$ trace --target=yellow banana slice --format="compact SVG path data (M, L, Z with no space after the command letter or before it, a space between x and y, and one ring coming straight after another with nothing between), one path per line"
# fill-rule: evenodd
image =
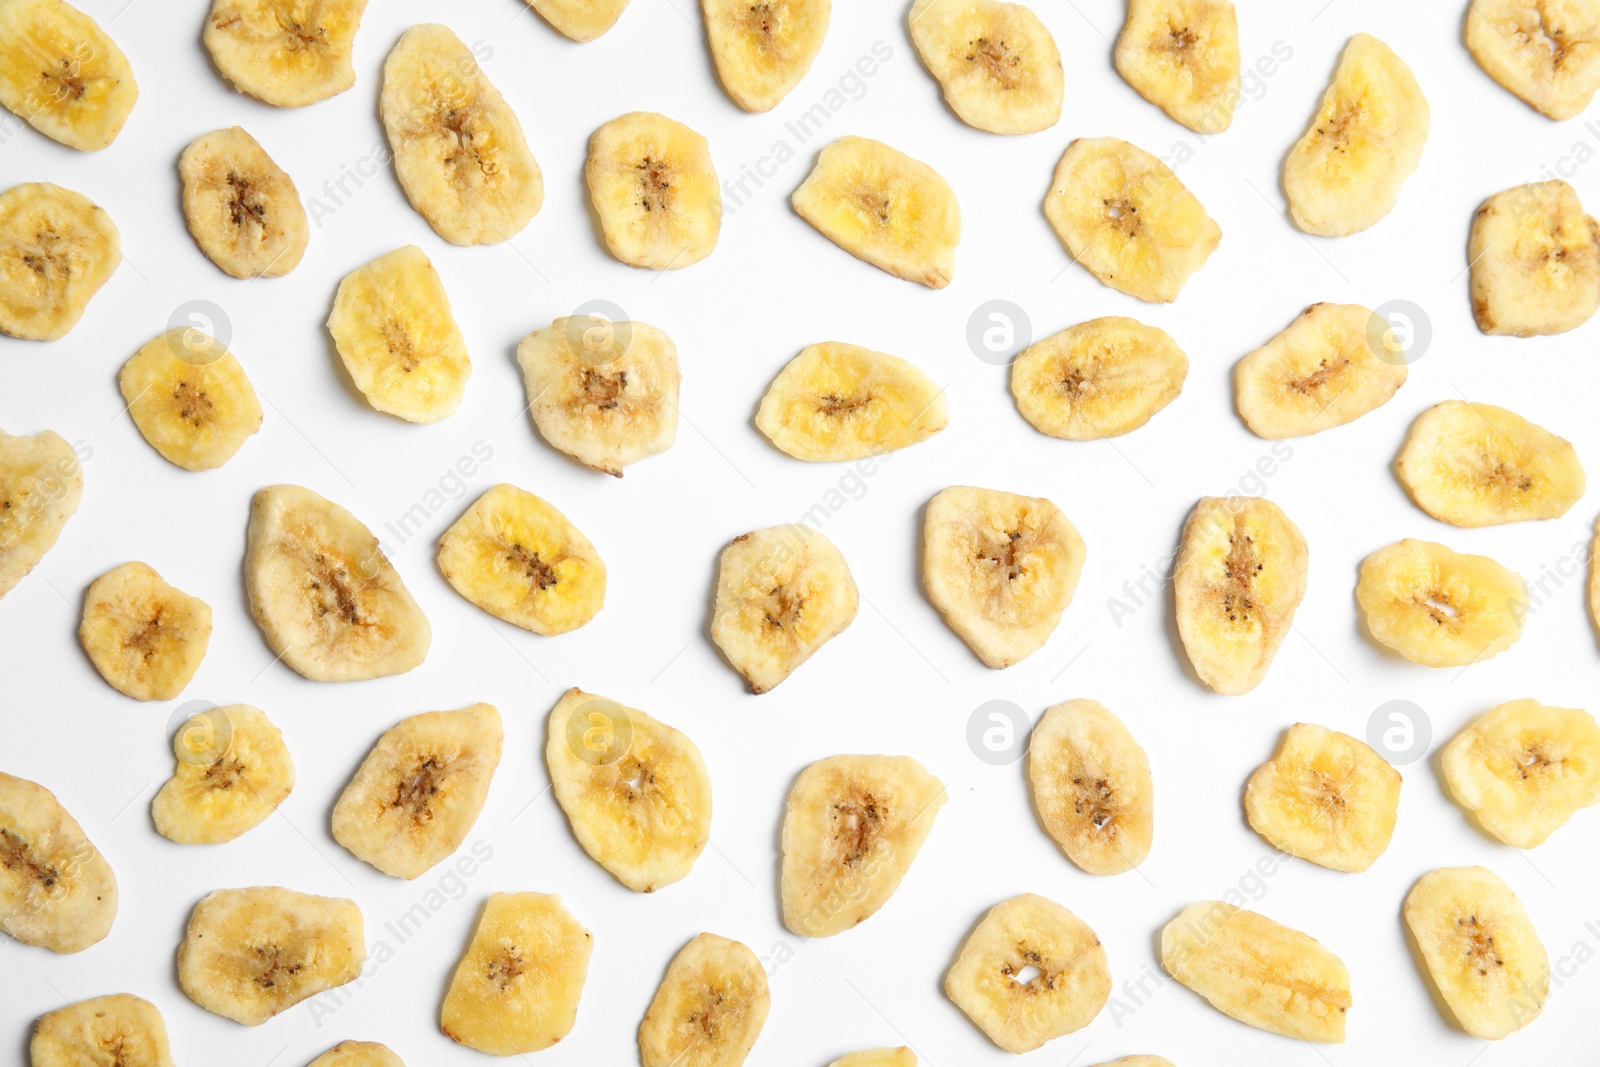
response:
M809 345L778 374L761 403L755 419L756 427L781 450L798 459L817 462L852 460L888 453L922 441L948 426L948 407L944 392L915 366L897 357L837 341Z
M1234 369L1235 406L1249 429L1262 438L1279 439L1310 435L1348 423L1384 405L1408 378L1405 354L1388 322L1361 305L1318 303L1307 307L1291 324L1265 344L1242 358Z
M1278 850L1338 871L1357 872L1366 870L1389 845L1397 818L1402 775L1369 746L1352 737L1314 724L1298 723L1287 730L1275 755L1252 774L1245 787L1244 808L1251 827Z
M1355 594L1367 628L1375 640L1414 662L1433 667L1465 666L1488 659L1512 646L1521 635L1528 597L1522 578L1488 557L1458 553L1441 544L1406 538L1372 553L1362 562Z
M81 502L83 480L81 465L72 446L52 430L29 436L7 434L0 429L0 599L13 588L55 544L68 519L72 517Z
M78 150L97 151L110 145L121 130L138 96L137 84L125 54L94 19L62 0L0 0L0 103L51 139Z
M1079 323L1029 346L1012 363L1011 390L1019 411L1028 422L1043 433L1070 440L1092 440L1123 435L1141 427L1180 394L1190 365L1185 354L1168 333L1126 317L1110 316Z
M208 604L167 584L155 570L143 562L128 562L102 574L88 588L78 636L87 655L106 682L121 693L138 700L171 700L180 694L194 676L206 652L212 628L212 612Z
M150 807L155 828L167 839L183 844L216 844L233 840L266 820L291 793L295 782L295 768L280 731L261 710L248 705L240 704L206 710L191 717L179 728L174 745L177 763L173 776L159 790Z
M309 239L309 223L293 182L249 133L236 126L207 133L191 142L180 157L179 170L183 185L183 207L190 232L203 253L224 272L236 278L278 277L289 273L300 262Z
M1584 112L1600 85L1600 9L1587 0L1471 0L1467 7L1464 31L1465 43L1476 61L1497 83L1551 119L1566 120Z
M1114 60L1119 75L1146 100L1162 109L1169 117L1192 130L1209 136L1227 130L1240 97L1241 67L1236 11L1230 0L1128 0L1126 20L1115 47Z
M650 112L630 112L602 125L590 138L585 174L589 196L610 254L627 265L657 270L680 269L701 261L714 249L719 235L722 212L721 194L706 138L693 129L666 116Z
M119 232L105 211L77 192L46 183L23 183L0 193L0 332L28 340L56 340L66 335L78 322L90 300L115 271L122 259Z
M317 1057L308 1067L406 1067L400 1057L387 1047L377 1042L345 1041Z
M1522 337L1564 333L1585 324L1600 306L1600 223L1586 214L1574 189L1562 180L1517 186L1489 197L1474 213L1468 249L1473 316L1481 332Z
M42 1015L34 1024L29 1049L29 1067L174 1067L166 1028L159 1010L150 1002L129 994L114 994L81 1001Z
M1174 1067L1173 1063L1162 1056L1144 1055L1134 1055L1120 1058L1100 1064L1098 1067Z
M203 41L220 74L239 91L276 107L301 107L329 98L353 87L356 80L352 59L354 38L368 0L214 0L203 31Z
M1133 869L1146 859L1154 836L1153 788L1147 755L1125 726L1108 708L1093 700L1077 699L1049 708L1034 727L1029 744L1027 769L1034 805L1047 832L1072 862L1089 874L1112 875Z
M828 1067L918 1067L918 1062L915 1052L909 1047L902 1046L897 1048L886 1048L867 1050L851 1053L832 1062Z
M527 0L529 6L559 32L574 41L586 42L601 36L611 28L628 5L629 0Z
M909 33L924 65L940 84L947 105L964 122L980 130L1000 134L1023 134L1048 129L1060 119L1064 91L1064 76L1059 52L1049 31L1029 7L1000 0L915 0L909 11Z
M235 356L217 339L193 327L177 327L152 339L124 364L119 376L119 387L131 419L143 437L164 458L187 471L213 470L229 461L262 423L262 410L251 383Z
M766 973L758 957L744 944L709 933L702 933L686 944L674 957L641 1023L638 1040L642 1067L741 1067L757 1040L769 1013L770 997Z
M720 81L731 99L745 111L764 112L776 106L806 75L822 45L829 23L832 0L702 0L706 34Z
M109 864L51 792L36 783L0 772L0 930L18 941L64 954L80 952L101 941L109 932L117 913L118 893L116 879Z

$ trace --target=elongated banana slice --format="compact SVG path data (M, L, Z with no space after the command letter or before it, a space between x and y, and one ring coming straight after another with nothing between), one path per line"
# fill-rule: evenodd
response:
M1365 871L1389 845L1397 818L1402 775L1368 745L1352 737L1314 724L1298 723L1289 728L1273 758L1256 769L1246 784L1244 808L1251 827L1280 851L1335 870L1350 872Z
M758 957L745 944L709 933L700 933L675 955L648 1009L639 1030L641 1067L741 1067L757 1040L768 1016L770 997L766 973Z
M960 210L953 189L933 168L876 140L846 135L822 150L815 168L790 198L795 212L844 251L895 276L936 289L945 288L953 278L955 249L961 237Z
M51 792L36 783L0 772L0 930L21 942L64 954L80 952L102 940L109 932L117 912L118 886L109 864Z
M455 971L441 1010L441 1032L461 1045L492 1055L507 1056L538 1052L562 1040L573 1029L593 947L593 935L574 918L558 896L530 892L493 894L489 897L470 942Z
M398 178L410 203L444 240L461 246L505 242L522 230L540 209L544 192L542 175L514 112L480 69L472 51L446 26L422 23L405 31L384 63L380 111Z
M1405 354L1388 322L1361 305L1318 303L1307 307L1291 324L1265 344L1242 358L1234 369L1235 405L1248 428L1262 438L1279 439L1309 435L1349 423L1383 405L1401 388L1407 377Z
M915 0L909 11L910 36L924 64L940 85L946 102L962 121L980 130L1000 134L1023 134L1048 129L1059 120L1063 101L1064 77L1059 51L1048 29L1029 7L1000 0Z
M260 709L239 704L206 710L193 716L179 728L174 745L177 762L173 777L164 784L152 802L152 817L158 833L180 844L215 844L230 841L262 823L288 797L295 783L295 768L280 731Z
M366 956L362 912L353 900L312 895L275 886L216 890L200 900L193 909L177 958L179 984L191 1000L205 1010L252 1027L319 993L348 983L358 978Z
M1072 862L1090 874L1111 875L1128 871L1145 861L1154 835L1153 788L1147 756L1122 721L1096 700L1077 699L1049 708L1033 729L1028 752L1028 774L1034 805L1047 832Z
M765 693L783 681L825 643L840 633L855 619L859 601L858 591L842 554L824 535L803 524L791 524L750 532L733 539L720 555L711 636L731 666L743 676L752 694Z
M702 0L707 38L720 81L731 99L745 111L764 112L776 106L805 76L823 44L831 13L831 0Z
M1185 354L1168 333L1126 317L1110 316L1079 323L1029 346L1012 363L1011 390L1019 411L1028 422L1043 433L1070 440L1091 440L1123 435L1142 426L1180 394L1190 365Z
M219 72L238 90L276 107L301 107L324 100L352 88L357 80L352 62L354 38L368 0L214 0L203 31L203 41Z
M47 183L22 183L0 193L0 332L28 340L55 340L64 336L76 325L92 297L114 273L122 258L119 233L108 214L80 193Z
M1522 577L1488 557L1458 553L1441 544L1407 538L1378 550L1362 561L1355 594L1368 630L1376 640L1414 662L1433 667L1465 666L1492 657L1512 646L1520 636L1529 598Z
M1586 109L1600 85L1600 10L1586 0L1473 0L1468 4L1464 33L1466 45L1478 64L1500 85L1551 119L1562 120L1577 116Z
M0 599L13 588L55 544L68 519L75 513L82 499L82 467L72 446L52 430L33 435L12 435L0 430Z
M217 339L192 327L176 327L152 339L124 364L119 376L119 387L132 421L146 441L169 462L190 471L210 470L224 465L262 424L262 410L251 383L235 356Z
M1045 204L1045 215L1070 254L1104 284L1149 303L1174 301L1191 275L1202 267L1222 239L1221 229L1171 169L1157 157L1117 137L1076 138L1061 156Z
M330 826L335 840L361 860L392 876L415 880L459 848L480 813L502 753L504 731L497 708L481 702L459 711L434 711L411 716L387 730L361 764L335 805Z
M1111 978L1105 950L1094 930L1065 907L1032 893L1019 895L994 906L968 936L944 981L945 994L1001 1049L1014 1053L1031 1052L1053 1039L1080 1029L1093 1020L1110 996Z
M418 424L435 422L456 412L472 368L463 336L452 315L448 296L439 275L423 251L409 244L384 255L347 274L341 282L327 324L345 368L358 388L375 409Z
M191 142L180 157L179 170L183 185L183 206L189 231L204 254L224 272L236 278L279 277L291 272L302 258L309 239L309 223L293 182L249 133L236 126L207 133Z
M42 1015L34 1024L30 1045L30 1067L174 1067L167 1032L161 1012L150 1002L129 994L114 994L84 1000Z
M599 315L561 318L523 338L517 349L533 423L548 443L592 469L622 478L623 467L671 448L676 435L681 374L675 345L662 330L638 321L612 322Z
M579 843L592 858L631 890L648 893L686 877L708 842L712 812L712 784L698 749L686 735L639 710L573 687L558 702L549 715L545 754L553 791Z
M810 345L786 365L773 382L758 409L754 424L781 450L798 459L819 462L850 460L887 453L922 441L948 426L948 407L944 391L916 367L900 358L838 341Z
M1261 497L1202 497L1191 513L1182 534L1173 576L1177 625L1187 654L1199 678L1217 692L1230 696L1249 692L1263 679L1288 631L1306 588L1308 551L1302 533L1277 505Z
M931 830L937 813L947 799L944 784L911 757L848 755L819 760L801 771L790 791L782 831L780 885L784 926L809 939L846 932L875 914L895 893Z
M882 1048L851 1053L832 1062L828 1067L918 1067L918 1062L915 1052L909 1047L902 1046L897 1048Z
M1586 214L1574 189L1562 180L1518 186L1490 196L1474 213L1468 248L1473 313L1479 329L1486 334L1524 337L1564 333L1585 324L1600 306L1600 223ZM1595 55L1600 62L1599 41Z
M610 254L627 265L657 270L680 269L701 261L714 249L719 235L722 212L721 194L706 138L693 129L666 116L650 112L630 112L603 125L591 135L585 173L588 192Z
M1520 900L1500 877L1482 867L1439 868L1421 877L1407 896L1403 910L1405 921L1418 946L1434 986L1462 1028L1475 1037L1499 1040L1531 1023L1541 1013L1550 989L1549 958Z
M119 692L138 700L168 700L178 696L191 680L205 655L212 629L212 612L205 602L171 586L149 565L138 561L122 564L96 578L88 589L78 636L86 653L105 681Z
M344 1041L318 1057L307 1067L406 1067L399 1056L382 1043L358 1041Z
M1118 72L1133 89L1179 123L1204 135L1215 134L1227 130L1240 97L1241 68L1236 11L1230 0L1129 0L1125 24L1115 46L1114 61Z
M559 32L574 41L585 42L598 38L610 29L628 5L629 0L527 0L529 6Z
M96 151L109 146L118 135L134 105L139 91L126 55L93 19L63 0L0 0L0 103L49 138L81 151Z
M251 613L273 652L295 671L314 681L356 681L402 673L423 662L431 639L430 625L370 531L345 509L310 490L296 485L275 485L257 491L252 502L245 561L246 587Z
M1578 709L1545 706L1530 698L1503 703L1474 721L1443 749L1440 772L1453 798L1492 836L1517 848L1533 848L1543 843L1579 810L1600 803L1600 728L1589 713Z

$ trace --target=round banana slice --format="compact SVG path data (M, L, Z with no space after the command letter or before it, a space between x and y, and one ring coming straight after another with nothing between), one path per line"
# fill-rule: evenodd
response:
M126 55L92 18L63 0L0 0L0 103L51 139L78 150L97 151L112 144L134 106L139 91Z
M214 0L203 31L203 41L219 72L238 90L276 107L301 107L324 100L352 88L357 80L352 61L354 38L368 0Z
M995 134L1023 134L1048 129L1059 120L1064 96L1064 77L1059 51L1048 29L1029 7L1000 0L914 0L908 16L910 35L924 65L940 84L946 103L965 124Z
M180 156L179 169L183 185L183 207L190 232L203 253L224 272L236 278L279 277L289 273L300 262L309 239L309 222L293 182L252 136L238 126L211 132L193 140Z
M741 1067L761 1033L771 1005L766 972L759 958L745 944L704 932L685 945L673 958L638 1030L641 1067Z
M109 932L117 913L118 893L116 880L109 864L51 792L36 783L0 772L0 930L21 942L65 954L80 952L101 941Z
M242 704L210 709L194 715L179 728L174 744L177 762L174 774L159 790L150 808L156 830L168 839L183 844L216 844L233 840L266 820L288 796L295 783L295 768L281 733L260 709Z
M1145 99L1161 108L1168 116L1192 130L1209 136L1227 130L1240 97L1241 68L1236 11L1230 0L1129 0L1124 26L1115 46L1114 59L1119 75Z
M883 1048L850 1053L830 1063L828 1067L919 1067L915 1051L905 1045L897 1048Z
M1489 197L1475 212L1469 241L1470 289L1475 322L1484 334L1523 337L1564 333L1585 324L1600 306L1600 223L1586 214L1574 188L1562 180L1517 186Z
M819 462L851 460L880 455L924 441L948 425L948 406L944 391L913 365L896 357L842 342L811 344L783 368L761 401L755 420L756 427L781 450L797 459Z
M1370 554L1361 565L1355 594L1371 637L1413 662L1436 667L1464 666L1491 658L1513 645L1520 636L1528 603L1527 589L1521 577L1488 557L1457 553L1441 544L1406 538Z
M1012 363L1011 390L1020 414L1040 432L1070 440L1092 440L1123 435L1141 427L1180 394L1190 365L1185 354L1168 333L1126 317L1109 316L1077 324L1028 346Z
M47 183L23 183L0 194L0 332L29 340L56 340L66 335L78 322L91 299L115 271L121 260L120 234L107 213L79 193Z
M131 419L147 442L167 460L188 471L202 471L220 467L233 457L246 440L259 429L263 418L259 401L241 365L219 340L193 327L176 327L152 339L124 364L119 376L119 387Z
M824 41L831 13L831 0L702 0L707 36L718 76L731 99L745 111L764 112L773 108L805 77Z
M1034 805L1047 832L1073 863L1090 874L1111 875L1134 869L1147 858L1154 834L1153 788L1147 756L1124 724L1104 706L1092 700L1077 699L1049 708L1033 728L1029 745L1027 770Z
M530 7L561 34L577 42L591 41L606 33L614 24L628 5L629 0L526 0Z
M1600 84L1600 8L1588 0L1471 0L1467 7L1464 36L1468 50L1485 72L1503 87L1552 120L1573 119L1587 108Z
M1246 784L1244 808L1251 827L1278 850L1338 871L1357 872L1367 870L1389 845L1397 819L1402 775L1369 746L1352 737L1314 724L1298 723L1286 731L1276 754L1253 773Z
M29 436L0 433L0 598L4 597L53 547L65 525L80 505L83 482L81 465L72 446L52 430Z
M316 1058L308 1067L406 1067L399 1056L382 1043L359 1041L344 1041Z
M590 138L585 176L589 197L611 255L627 265L658 270L679 269L701 261L714 249L720 232L723 202L706 138L688 126L655 112L630 112L602 125Z
M171 700L180 694L194 676L206 652L212 629L212 609L203 601L169 585L154 569L142 562L127 562L101 575L88 587L79 635L86 654L108 685L137 700Z
M81 1001L42 1015L34 1024L30 1045L30 1067L173 1067L167 1030L159 1010L150 1002L129 994L114 994Z

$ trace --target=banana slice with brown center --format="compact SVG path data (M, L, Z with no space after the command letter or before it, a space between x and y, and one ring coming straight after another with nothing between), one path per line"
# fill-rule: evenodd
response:
M720 81L734 102L746 111L765 112L776 106L805 76L822 45L829 23L832 0L702 0L707 36Z
M1342 872L1365 871L1389 845L1397 818L1402 775L1369 746L1352 737L1313 724L1297 723L1286 732L1274 757L1256 769L1247 782L1243 806L1252 829L1281 851Z
M278 277L289 273L300 262L309 239L309 222L293 182L251 135L237 126L208 133L191 142L180 157L179 169L183 184L183 206L189 230L203 253L224 272L236 278Z
M73 446L51 430L29 436L0 433L0 598L4 597L52 549L65 525L80 505L83 484L82 467Z
M175 327L150 341L125 363L119 375L119 387L131 419L147 442L171 463L190 471L212 470L226 463L261 425L262 411L257 396L237 358L217 339L193 327Z
M838 341L809 345L783 368L761 401L755 420L756 427L781 450L798 459L820 462L849 460L881 455L925 440L948 425L948 406L943 390L913 365L896 357Z
M1147 857L1154 833L1153 788L1147 756L1124 724L1098 701L1078 699L1049 708L1034 727L1029 744L1027 769L1034 805L1047 832L1074 864L1091 874L1112 875L1134 869Z
M0 772L0 930L24 944L41 946L57 953L77 953L101 941L109 932L117 913L118 893L116 880L109 864L51 792L36 783Z
M1520 576L1488 557L1458 553L1441 544L1405 538L1370 554L1361 564L1355 595L1369 633L1378 641L1411 661L1432 667L1463 666L1491 658L1513 645L1520 636L1529 601L1527 590Z
M90 300L114 273L122 258L119 233L108 214L80 193L47 183L23 183L0 193L0 332L28 340L56 340L66 335L79 321Z
M1488 198L1474 213L1469 242L1470 288L1474 318L1482 333L1523 337L1564 333L1585 324L1600 306L1600 223L1586 214L1575 190L1567 182L1555 180L1510 188Z
M1029 346L1012 363L1011 390L1021 415L1040 432L1070 440L1090 440L1119 436L1140 428L1180 394L1188 371L1188 359L1169 334L1126 317L1110 316L1079 323Z
M202 38L218 70L238 90L277 107L301 107L323 100L354 87L356 77L352 61L354 39L368 0L213 0Z
M162 787L152 802L151 813L156 830L168 839L183 844L215 844L230 841L262 823L289 795L295 783L294 765L280 732L261 710L242 703L203 711L187 720L178 730L174 745L177 761L174 775Z
M173 1067L167 1030L159 1010L150 1002L129 994L114 994L84 1000L42 1015L34 1024L29 1049L30 1067Z
M124 125L139 92L127 57L94 19L63 0L0 0L0 103L51 139L78 150L97 151L110 145Z
M195 674L207 650L212 628L212 610L205 602L171 586L149 565L138 561L123 564L98 577L88 588L79 634L85 652L106 682L123 694L138 700L169 700L180 694Z
M1144 99L1162 108L1174 120L1199 133L1211 135L1228 129L1240 96L1241 70L1236 11L1230 0L1129 0L1125 23L1113 54L1118 72Z
M1575 117L1586 109L1600 85L1600 9L1586 0L1472 0L1467 6L1464 35L1467 47L1477 62L1496 82L1551 119L1563 120Z
M745 944L704 932L685 945L672 960L638 1030L641 1067L741 1067L764 1027L770 1004L767 976L759 958Z
M1000 134L1023 134L1047 129L1059 121L1064 93L1064 78L1059 51L1048 29L1029 7L1000 0L914 0L908 16L910 35L925 66L940 84L947 104L963 122L984 131Z
M590 138L585 177L590 199L611 255L630 266L658 270L679 269L697 263L712 252L719 236L722 213L721 193L706 138L689 127L666 116L651 112L630 112L602 125Z

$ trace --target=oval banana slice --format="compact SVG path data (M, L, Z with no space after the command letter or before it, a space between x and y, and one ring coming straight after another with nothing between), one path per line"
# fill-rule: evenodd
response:
M379 108L397 175L409 202L444 240L460 245L492 244L508 240L523 229L543 205L543 178L514 112L481 70L472 52L447 26L426 23L408 29L391 50L384 64Z
M29 436L7 434L0 429L0 599L31 571L55 544L68 519L75 513L81 500L83 482L81 465L72 446L52 430Z
M902 1046L897 1048L885 1048L861 1051L848 1054L832 1062L828 1067L918 1067L918 1062L915 1052L909 1047Z
M56 340L66 335L78 322L90 300L115 271L121 260L120 234L107 213L79 193L47 183L23 183L0 194L0 332L28 340Z
M1347 735L1313 724L1298 723L1287 729L1273 758L1256 769L1245 785L1244 810L1252 828L1280 851L1341 872L1366 871L1390 843L1397 818L1402 775L1367 744Z
M1585 324L1600 306L1600 223L1586 214L1574 189L1562 180L1517 186L1489 197L1475 212L1469 240L1470 288L1475 322L1484 334L1523 337L1564 333Z
M590 138L585 177L590 199L610 254L627 265L658 270L679 269L701 261L714 249L719 235L722 212L721 194L706 138L688 126L655 112L629 112L601 126Z
M318 1057L307 1067L406 1067L399 1056L386 1046L376 1042L344 1041Z
M1047 832L1072 862L1089 874L1112 875L1134 869L1148 856L1154 834L1153 788L1147 756L1124 724L1108 709L1094 700L1077 699L1049 708L1034 727L1029 744L1027 769L1034 805Z
M1033 344L1019 354L1011 366L1011 390L1020 414L1042 433L1070 440L1092 440L1118 436L1140 428L1176 398L1181 391L1190 365L1185 354L1168 333L1126 317L1110 316L1079 323Z
M809 345L783 368L761 401L755 420L756 427L780 450L798 459L819 462L851 460L880 455L924 441L948 425L948 406L944 391L912 364L893 356L838 341Z
M1318 303L1307 307L1291 324L1265 344L1242 358L1234 369L1235 405L1246 426L1261 438L1278 439L1309 435L1349 423L1385 404L1407 380L1405 354L1388 322L1361 305Z
M1116 42L1114 60L1117 71L1145 100L1161 108L1169 117L1192 130L1209 136L1227 130L1240 97L1241 68L1236 11L1230 0L1129 0L1124 26Z
M1575 117L1586 109L1600 85L1600 9L1585 0L1471 0L1467 7L1464 34L1466 46L1482 69L1503 87L1551 119L1563 120Z
M262 411L257 396L238 360L217 339L193 327L177 327L151 340L124 364L119 376L119 387L131 419L143 437L163 458L188 471L212 470L228 462L262 423Z
M1464 666L1490 658L1513 645L1520 636L1528 603L1527 589L1521 577L1488 557L1458 553L1441 544L1406 538L1370 554L1361 565L1355 595L1372 638L1414 662L1433 667Z
M745 944L709 933L701 933L682 948L672 960L638 1030L641 1067L741 1067L758 1038L769 1013L770 997L766 973L759 958Z
M831 0L702 0L708 42L720 81L731 99L745 111L764 112L776 106L806 75L823 43L831 13Z
M211 132L193 140L180 157L179 170L183 185L183 205L188 227L201 251L224 272L236 278L279 277L289 273L300 262L309 239L308 220L293 182L252 136L238 126Z
M167 1030L159 1010L150 1002L129 994L114 994L84 1000L42 1015L34 1024L30 1045L30 1067L173 1067Z
M527 0L530 7L561 34L577 42L585 42L598 38L611 28L628 5L629 0Z
M217 844L235 839L267 819L288 796L295 783L295 768L280 731L259 708L238 704L212 709L194 715L179 728L174 744L177 762L174 774L159 790L150 807L157 832L179 844Z
M203 41L219 72L239 91L276 107L301 107L324 100L352 88L357 80L352 61L354 39L368 0L214 0L203 31Z
M205 602L170 585L149 565L135 561L120 565L96 578L88 588L78 635L88 657L106 682L118 691L137 700L169 700L178 696L192 679L206 653L212 629L212 610Z
M0 930L21 942L64 954L80 952L101 941L109 932L117 913L118 895L116 879L109 864L51 792L36 783L0 772Z
M965 124L995 134L1023 134L1047 129L1059 121L1064 93L1064 77L1059 51L1048 29L1029 7L1000 0L914 0L908 16L910 35L924 65L940 84L946 103Z
M126 55L93 19L63 0L0 0L0 103L51 139L78 150L97 151L112 144L134 106L139 91Z

